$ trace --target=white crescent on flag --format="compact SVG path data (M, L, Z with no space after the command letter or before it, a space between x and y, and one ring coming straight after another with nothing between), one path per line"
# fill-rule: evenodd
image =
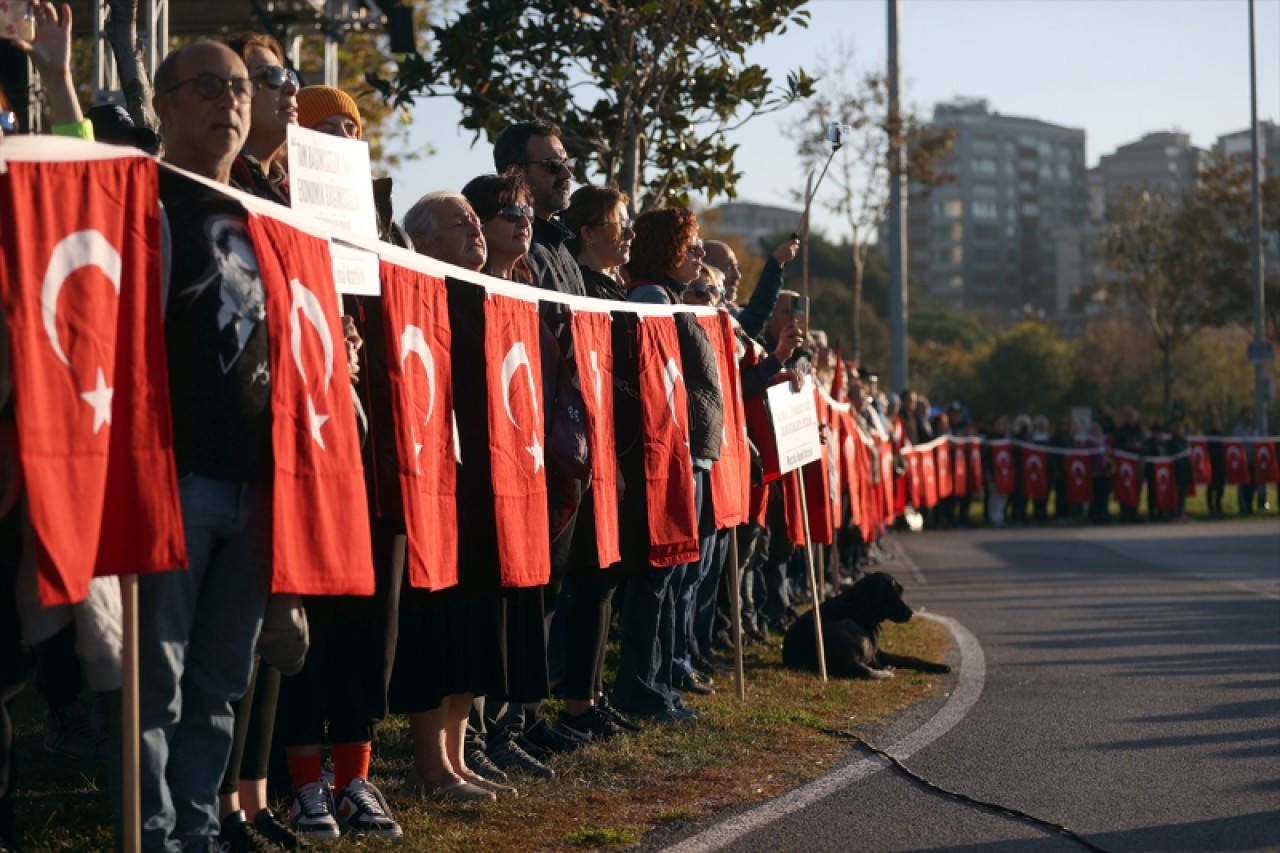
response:
M296 367L303 382L308 380L302 357L302 330L298 318L300 312L315 329L322 348L324 365L324 392L328 391L332 379L334 354L334 344L322 306L316 294L295 278L290 281L292 299L290 313L290 345ZM318 413L315 407L314 398L307 394L308 414L310 434L313 440L322 450L326 449L321 429L330 417L326 414Z
M537 393L533 375L533 368L529 360L525 344L521 341L515 341L504 356L501 374L505 411L510 421L518 430L522 429L513 414L511 406L510 385L515 373L522 365L528 371L528 383L532 405L536 416L538 409ZM534 459L534 473L544 466L544 452L536 434L533 437L533 444L525 448Z
M1081 485L1085 484L1086 467L1083 461L1079 460L1073 460L1070 466L1070 472L1073 480L1077 485Z
M52 252L41 286L41 308L43 325L51 347L56 357L70 370L72 365L65 352L57 330L57 308L59 295L66 280L77 271L87 267L98 267L113 285L117 298L120 292L122 273L122 261L119 252L101 232L94 230L83 230L69 234L57 243ZM92 408L94 419L93 431L96 435L103 425L110 425L113 388L107 385L103 368L100 364L96 372L96 381L93 389L81 392L79 396Z
M675 400L675 383L683 378L678 366L674 358L669 358L664 368L664 382L668 407L676 424L680 422L676 409Z
M1028 478L1033 481L1039 481L1042 470L1042 463L1040 457L1034 455L1028 457L1026 467Z
M427 412L423 425L429 424L433 414L435 396L435 368L433 355L427 343L425 335L421 327L407 323L400 338L400 347L401 351L400 362L402 371L410 354L416 354L421 362L428 384L428 405Z

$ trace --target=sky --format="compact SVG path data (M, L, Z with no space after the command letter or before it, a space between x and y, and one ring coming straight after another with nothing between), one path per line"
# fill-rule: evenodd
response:
M934 104L961 96L987 99L991 110L1085 130L1087 164L1148 133L1165 130L1186 131L1195 145L1208 149L1221 134L1246 129L1249 123L1248 0L901 0L900 33L905 103L921 115L931 116ZM822 57L835 55L842 43L851 43L856 70L883 70L887 60L887 3L883 0L814 0L807 5L812 17L808 29L795 27L748 52L748 59L765 67L777 81L798 66L811 71ZM423 99L415 108L409 147L430 145L436 152L394 170L398 210L406 210L423 192L459 188L471 177L492 171L491 146L482 142L471 148L471 133L459 129L460 112L452 99ZM781 129L795 120L798 108L754 119L729 137L740 146L736 165L745 175L738 185L738 200L792 206L792 193L804 188L805 174ZM1259 120L1280 121L1280 0L1255 0ZM839 223L815 209L814 226L837 238L844 235Z

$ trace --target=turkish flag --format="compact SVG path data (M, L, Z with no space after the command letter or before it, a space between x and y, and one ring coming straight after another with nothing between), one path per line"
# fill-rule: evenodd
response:
M1043 449L1022 445L1022 462L1024 490L1027 496L1034 500L1046 500L1048 496L1047 454Z
M994 479L997 491L1001 495L1008 496L1013 494L1016 489L1016 473L1014 469L1013 449L1010 440L994 440L990 444Z
M746 424L741 391L741 380L736 359L732 321L727 312L719 312L713 316L699 316L699 321L708 335L717 359L724 402L724 425L720 458L713 465L710 472L711 496L717 529L745 523L750 482L750 459L746 436Z
M968 463L969 493L973 495L981 495L984 487L983 476L982 449L980 441L975 440L968 445Z
M549 520L544 456L545 424L541 367L540 322L537 304L488 292L484 300L486 381L491 471L501 584L507 587L528 587L546 584L550 576Z
M951 448L948 439L943 439L938 445L935 451L935 457L937 488L937 495L939 499L950 497L954 492L952 478Z
M970 494L970 485L968 477L968 454L969 450L968 443L958 443L953 452L953 493L958 496L966 496Z
M1270 441L1257 441L1254 446L1255 478L1255 483L1262 484L1280 482L1280 467L1277 463L1275 443Z
M872 448L878 447L878 454L871 457L870 465L878 464L874 460L878 459L880 477L874 485L875 493L880 497L877 505L876 524L881 527L893 521L895 508L894 486L895 480L892 443L888 440L872 439L875 443Z
M842 412L841 416L842 424L842 451L841 456L842 478L849 503L849 514L854 523L861 528L865 525L865 513L870 500L864 499L865 484L869 477L869 473L865 473L865 450L850 412Z
M1225 483L1231 485L1249 485L1251 481L1250 467L1247 453L1243 441L1224 441L1225 469Z
M671 317L642 316L638 325L639 345L638 351L643 449L650 537L649 563L656 566L673 566L698 559L698 542L693 473L689 445L687 392L684 384L675 323Z
M924 507L932 507L936 505L939 497L937 483L936 468L933 448L918 451L917 455L920 459L921 476L923 488Z
M1147 463L1153 465L1157 509L1171 511L1177 509L1177 490L1172 459L1162 458Z
M408 540L407 559L409 584L414 587L436 590L455 585L458 580L458 533L456 503L457 470L453 429L454 413L447 293L444 280L384 261L381 265L381 293L385 339L390 350L387 360L394 416L399 478Z
M833 527L838 527L843 520L844 502L844 493L842 456L844 448L843 424L842 413L831 406L828 411L829 434L827 442L824 448L827 460L827 477L828 497L830 501Z
M1141 470L1142 462L1141 457L1132 454L1116 451L1114 455L1115 466L1114 483L1114 493L1117 501L1121 506L1130 507L1136 507L1139 503L1141 484Z
M782 475L781 480L781 486L787 541L798 547L805 546L804 521L800 498L799 478L803 469L795 469Z
M591 454L594 515L596 534L597 555L601 568L620 562L616 444L614 427L612 317L607 313L575 310L572 315L572 330L578 375L587 417L586 423Z
M1208 484L1212 482L1212 473L1208 450L1208 443L1202 439L1192 439L1189 444L1193 483Z
M904 448L903 453L906 458L909 479L910 497L911 504L918 509L923 508L925 504L923 469L921 457L922 454L913 448Z
M1065 456L1066 500L1068 504L1081 504L1090 503L1093 499L1093 481L1090 465L1090 455L1085 453L1067 452Z
M270 343L273 471L273 592L319 595L372 595L374 585L368 509L351 383L346 363L344 337L328 242L269 217L253 214L248 221L266 296L268 331Z
M39 596L45 606L83 601L92 576L149 573L187 565L174 457L161 297L160 234L156 163L148 158L127 156L86 162L29 163L10 160L0 182L0 287L9 334L19 450L36 549Z
M766 394L760 393L743 403L744 421L747 427L748 434L756 449L763 472L763 482L767 484L777 480L781 475L777 447L772 424L766 404ZM741 360L740 368L752 368L760 362L759 353L754 345L748 345Z

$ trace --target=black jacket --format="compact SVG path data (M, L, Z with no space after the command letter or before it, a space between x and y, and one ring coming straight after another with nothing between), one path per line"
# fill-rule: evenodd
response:
M707 334L691 312L677 312L675 318L685 385L687 390L689 417L690 454L695 459L718 461L723 440L724 420L724 403L715 353Z

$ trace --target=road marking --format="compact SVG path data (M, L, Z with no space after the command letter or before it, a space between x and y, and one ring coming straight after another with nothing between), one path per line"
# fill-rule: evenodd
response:
M669 853L705 853L722 849L747 834L814 804L843 788L889 766L888 762L877 756L856 761L828 775L748 811L734 816L683 841L665 848ZM885 750L902 762L940 737L962 720L979 699L985 682L985 656L977 639L956 620L922 612L920 615L946 625L960 650L961 660L958 684L946 703L928 722Z
M898 560L906 566L911 573L916 584L922 586L928 585L927 579L923 572L896 540L887 540L886 544Z

